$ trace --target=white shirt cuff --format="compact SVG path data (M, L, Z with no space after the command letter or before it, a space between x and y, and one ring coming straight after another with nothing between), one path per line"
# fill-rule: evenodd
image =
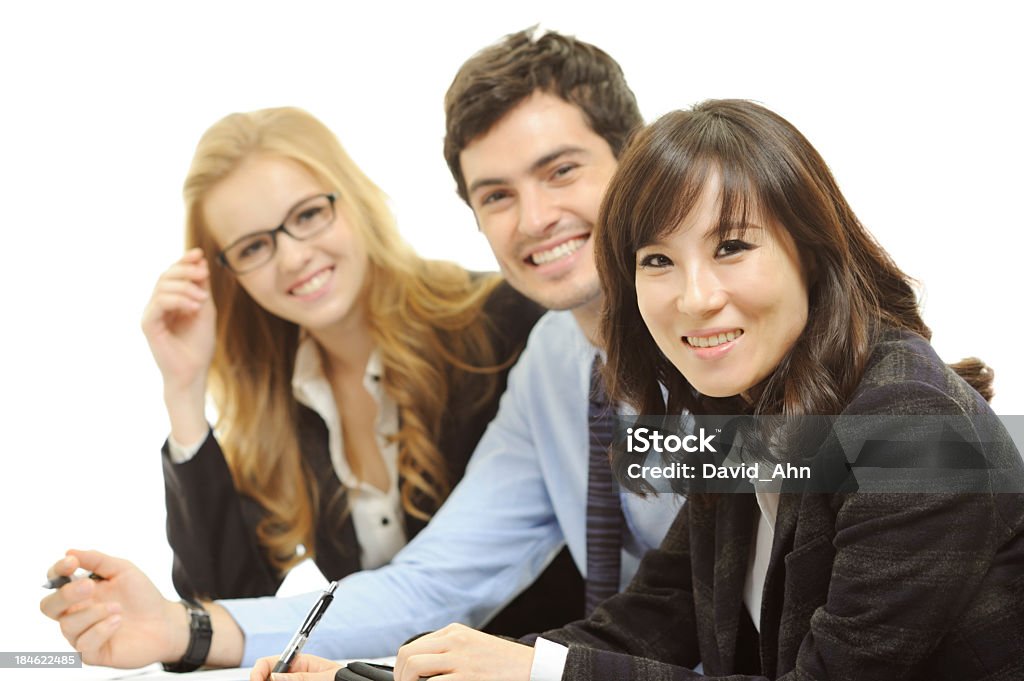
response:
M209 433L203 437L203 438L193 445L189 446L184 446L179 443L170 435L167 436L169 457L172 463L179 464L184 463L192 459L201 447Z
M560 681L563 673L569 648L560 644L539 637L534 644L534 656L530 676L530 681Z

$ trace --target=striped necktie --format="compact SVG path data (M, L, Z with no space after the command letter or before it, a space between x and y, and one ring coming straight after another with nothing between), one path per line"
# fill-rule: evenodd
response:
M601 374L602 361L598 355L593 362L589 404L589 463L587 508L586 515L587 559L585 593L585 614L589 615L600 602L619 592L623 519L618 489L609 462L609 450L612 443L614 411L609 407Z

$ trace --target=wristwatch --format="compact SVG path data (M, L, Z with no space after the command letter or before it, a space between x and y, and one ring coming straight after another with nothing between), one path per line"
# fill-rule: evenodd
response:
M165 671L178 673L191 672L201 667L205 662L209 652L212 638L212 627L209 613L197 601L185 599L181 601L190 616L189 639L189 644L182 658L174 664L162 663Z

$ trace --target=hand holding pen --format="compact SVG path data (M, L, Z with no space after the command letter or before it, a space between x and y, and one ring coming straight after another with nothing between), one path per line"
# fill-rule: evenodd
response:
M97 552L72 550L47 571L48 582L59 586L40 601L40 609L45 615L59 622L64 636L74 648L82 653L83 663L121 667L139 667L156 661L177 659L186 646L188 633L182 605L164 598L148 578L133 563ZM79 568L101 576L102 580L82 578L70 579Z
M78 577L78 571L71 575L60 575L56 577L50 578L41 586L46 589L58 589L79 578L88 578L98 582L105 578L95 573L83 573Z
M338 581L333 581L327 587L313 606L286 647L279 659L273 668L271 673L287 672L296 655L300 652L320 619L333 600L333 595L338 585Z

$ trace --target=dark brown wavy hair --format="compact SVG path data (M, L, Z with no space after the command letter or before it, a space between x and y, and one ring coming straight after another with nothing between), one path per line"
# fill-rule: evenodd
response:
M908 330L928 339L931 332L921 318L912 280L900 270L857 219L821 156L791 123L760 105L744 100L709 100L688 111L671 112L638 133L624 153L604 199L595 236L595 255L606 295L601 329L607 348L606 378L610 394L647 414L678 414L684 408L696 414L748 413L794 415L828 415L841 413L859 382L879 334L885 327ZM752 391L753 406L737 398L711 398L699 394L659 350L639 313L635 285L636 251L672 230L694 207L708 178L716 172L721 179L721 210L717 232L723 240L734 225L744 225L755 212L780 224L794 240L809 282L808 325L774 372ZM971 358L951 366L987 399L991 399L993 372L979 360Z
M537 90L555 95L579 108L593 131L607 141L617 158L631 133L643 123L633 92L629 89L619 64L602 50L578 39L551 31L537 35L535 27L504 36L500 41L483 49L464 63L456 75L445 96L446 128L444 155L456 183L459 196L468 202L465 180L461 169L460 154L469 143L489 130L510 111Z

